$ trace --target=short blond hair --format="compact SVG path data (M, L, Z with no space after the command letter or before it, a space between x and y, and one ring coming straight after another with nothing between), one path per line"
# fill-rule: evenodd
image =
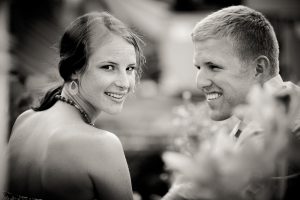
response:
M277 75L279 72L279 46L273 27L263 14L245 6L232 6L224 8L209 15L195 25L192 34L192 38L193 42L204 40L211 38L227 38L232 41L237 50L237 54L242 61L248 61L262 55L267 56L271 64L270 75Z

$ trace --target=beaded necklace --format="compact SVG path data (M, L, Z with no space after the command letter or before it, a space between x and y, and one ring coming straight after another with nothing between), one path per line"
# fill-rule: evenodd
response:
M94 126L94 124L93 124L88 116L88 114L77 104L72 100L70 99L68 99L60 95L55 95L55 97L56 99L71 105L77 109L80 113L84 121L88 124L92 126Z

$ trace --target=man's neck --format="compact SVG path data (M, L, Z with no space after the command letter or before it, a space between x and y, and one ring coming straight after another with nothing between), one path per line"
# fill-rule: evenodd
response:
M271 78L263 84L264 89L265 89L270 92L272 93L276 91L282 87L283 87L283 81L280 75L279 74Z
M283 81L280 75L278 73L278 75L271 77L263 84L263 88L271 92L272 93L276 91L282 87L283 85ZM245 128L249 123L250 122L243 119L237 117L239 121L236 126L235 128L235 132L237 130L243 131Z

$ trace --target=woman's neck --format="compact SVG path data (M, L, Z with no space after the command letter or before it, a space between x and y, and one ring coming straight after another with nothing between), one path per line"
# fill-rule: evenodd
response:
M65 87L64 87L62 91L61 97L62 96L75 102L79 107L85 111L89 118L92 124L93 123L95 122L97 118L100 113L100 111L97 111L97 109L84 99L85 98L81 96L79 92L78 93L77 95L71 95Z

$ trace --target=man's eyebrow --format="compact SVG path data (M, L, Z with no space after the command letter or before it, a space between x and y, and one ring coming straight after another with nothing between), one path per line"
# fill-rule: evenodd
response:
M204 66L215 65L216 65L216 64L210 61L206 61L208 62L204 62Z
M210 61L208 61L203 64L208 65L219 65Z

